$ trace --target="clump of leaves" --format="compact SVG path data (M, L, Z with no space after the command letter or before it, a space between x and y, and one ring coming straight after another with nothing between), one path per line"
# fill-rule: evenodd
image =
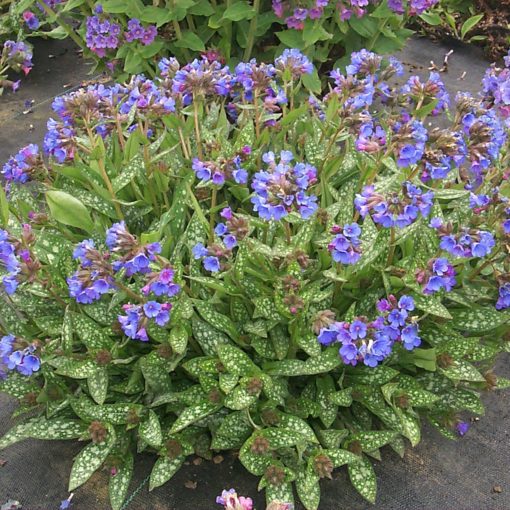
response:
M308 510L319 508L320 480L344 465L355 488L370 502L376 499L376 481L372 464L386 444L402 455L407 442L416 446L424 419L451 438L467 432L459 412L482 414L481 391L506 387L509 382L490 371L498 353L509 350L510 290L506 111L491 88L479 99L460 94L448 128L436 128L427 121L448 109L449 97L438 75L410 78L401 88L387 81L402 70L399 64L366 51L355 53L345 73L335 69L331 91L321 98L309 96L303 79L311 70L310 61L296 50L279 56L274 65L250 63L232 70L204 61L180 68L175 60L161 61L162 75L153 81L139 75L126 84L92 86L56 99L42 155L36 146L25 148L3 166L4 186L0 194L0 267L2 271L0 389L20 400L17 416L26 417L0 440L2 449L25 438L90 440L74 461L69 490L75 490L105 463L112 468L110 491L112 508L120 508L128 490L136 451L153 451L157 456L150 479L151 490L167 482L191 454L209 458L221 451L236 450L245 469L259 477L268 501L293 502L294 491ZM491 72L503 87L507 74L493 68Z

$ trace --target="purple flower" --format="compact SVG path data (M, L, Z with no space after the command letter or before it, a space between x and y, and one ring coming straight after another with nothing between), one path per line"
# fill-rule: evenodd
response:
M416 221L421 213L422 217L427 217L430 213L433 204L434 192L424 192L418 187L409 182L403 182L401 193L393 193L386 197L376 192L374 186L365 186L361 194L357 194L355 200L355 206L363 218L369 213L374 221L384 227L389 228L395 227L399 228L403 228L410 225Z
M39 21L37 17L33 12L29 11L24 11L22 17L25 22L30 30L36 30L40 25Z
M218 272L220 269L220 263L218 258L214 256L208 256L204 258L203 263L204 267L207 271L214 272Z
M495 305L497 310L501 310L505 309L510 308L510 282L506 282L499 287L499 296L496 305Z
M416 276L418 283L423 284L423 294L433 294L443 289L449 293L456 284L456 281L455 277L456 273L453 267L446 258L436 258L429 261L428 266L426 270L418 270Z
M303 75L313 73L313 65L309 59L297 49L285 49L281 55L275 59L274 65L277 71L281 73L288 71L293 79L298 79Z
M181 287L173 281L174 277L174 270L170 267L166 267L158 272L149 274L146 285L142 288L142 292L146 295L153 293L159 297L164 295L169 297L173 297L181 291Z
M150 301L142 305L135 305L129 304L122 306L126 315L119 315L118 318L119 323L125 335L129 338L146 342L150 341L147 332L147 328L149 320L153 320L158 326L162 327L166 325L170 319L170 311L173 305L169 303L160 304L154 301Z
M264 220L279 220L287 215L293 209L297 210L304 219L308 219L318 208L316 196L306 194L308 187L317 181L317 171L314 167L306 163L290 164L294 156L288 151L282 151L280 155L280 161L277 165L274 153L268 152L263 155L263 161L268 165L268 169L257 172L254 176L252 182L252 187L255 193L251 200L255 210Z
M447 234L447 226L438 230L440 237L440 248L457 257L471 258L472 257L484 257L490 254L495 245L495 240L491 232L464 228L457 234Z
M409 351L421 344L418 325L413 318L409 317L407 311L414 309L414 300L409 296L402 296L398 302L393 295L387 299L381 300L377 303L377 309L381 314L374 321L370 322L364 317L355 318L352 322L335 322L321 329L318 336L318 342L322 345L341 344L339 353L344 363L350 365L355 365L361 361L367 366L372 367L376 366L391 354L394 343L399 342Z
M468 431L470 427L469 423L463 421L459 421L456 425L455 427L457 432L459 436L463 437Z
M342 229L343 233L336 235L328 245L328 250L332 253L333 261L345 264L355 264L359 259L361 255L361 242L358 236L361 234L361 229L356 223L345 225ZM331 231L335 233L341 229L342 227L334 226Z

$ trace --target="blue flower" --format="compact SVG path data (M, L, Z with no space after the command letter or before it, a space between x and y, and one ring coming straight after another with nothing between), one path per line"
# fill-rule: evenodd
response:
M201 243L198 243L193 247L192 251L193 257L196 259L200 259L207 256L209 253L208 249Z
M316 196L306 194L308 187L316 182L317 174L315 167L305 163L298 163L292 166L293 154L289 151L281 151L279 164L273 152L263 154L263 161L268 165L268 169L257 172L254 176L252 182L252 187L255 193L251 200L255 210L264 220L279 220L286 216L292 209L297 210L304 219L308 219L318 208Z
M361 255L361 250L360 248L361 242L358 236L361 234L361 229L357 224L353 223L354 224L346 225L342 228L337 226L332 227L332 232L336 233L342 230L343 234L337 234L328 245L328 250L332 253L333 261L345 264L355 264L359 259Z
M505 309L510 308L510 282L506 282L500 286L498 291L499 295L496 305L496 309L501 310Z
M275 59L274 65L277 71L282 73L288 70L293 79L297 79L306 74L311 74L313 71L313 65L309 59L297 49L293 48L294 49L285 49L281 55Z
M218 258L213 256L208 256L204 258L203 263L205 269L211 272L218 272L220 269L220 263Z

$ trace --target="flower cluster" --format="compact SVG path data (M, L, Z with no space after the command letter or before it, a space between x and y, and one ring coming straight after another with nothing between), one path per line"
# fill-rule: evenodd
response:
M244 497L238 495L234 488L229 490L223 490L221 495L216 498L216 503L223 506L225 510L253 510L253 502L251 498Z
M276 71L282 74L286 72L294 79L298 79L302 76L313 72L313 64L306 56L296 49L285 49L282 54L282 55L276 58L274 64Z
M474 229L462 228L460 233L452 233L453 228L451 224L443 224L442 220L434 217L431 221L431 226L437 229L440 239L440 248L457 257L469 258L474 257L484 257L490 254L496 243L493 234L487 231L478 230Z
M238 241L242 240L247 236L249 228L247 221L243 218L234 214L228 206L220 212L220 216L226 221L217 224L214 230L214 234L220 239L222 244L215 243L207 247L202 243L197 243L192 250L192 255L195 260L202 260L203 268L210 272L218 272L226 268L226 262L231 258L233 249L238 245Z
M308 219L317 209L317 197L306 193L309 187L317 181L317 171L314 167L306 163L291 164L294 157L290 151L281 151L278 164L274 152L267 152L261 157L269 168L258 172L253 176L252 187L255 193L251 200L255 210L264 220L279 220L288 215L293 210L297 210L303 219Z
M374 153L379 152L382 148L386 146L387 140L386 131L378 124L376 124L372 121L371 121L360 124L358 137L355 143L355 146L357 150L370 153Z
M128 338L140 340L148 343L149 339L147 332L147 328L150 318L159 326L162 327L166 325L170 319L170 311L172 307L171 303L161 303L154 301L149 301L142 305L137 305L129 304L123 305L123 309L126 315L119 315L118 318L119 323L124 333Z
M39 28L40 24L39 20L35 14L33 12L29 11L25 11L22 16L24 21L29 29L32 30L36 30Z
M96 9L97 14L93 16L88 17L86 21L86 41L87 47L99 57L105 57L108 49L114 50L120 45L121 25L102 16L102 9Z
M32 173L41 167L42 164L38 146L34 144L29 144L20 150L16 155L11 157L4 165L1 172L4 179L9 182L13 182L21 184L26 183L30 178Z
M128 304L123 307L126 315L121 315L118 319L122 329L129 338L148 341L147 326L149 320L153 320L158 326L164 326L170 319L171 303L160 303L155 300L144 301L151 294L157 297L173 298L181 291L181 286L175 282L175 271L160 255L161 245L156 243L141 245L136 237L129 233L124 222L118 222L107 230L105 242L110 251L104 254L96 248L93 240L85 240L78 244L73 253L73 258L80 263L79 269L67 279L70 294L78 303L89 304L99 299L110 290L120 288L128 293L128 297L136 297L142 304ZM127 283L135 276L141 277L141 291L144 297L139 296L120 280L124 279Z
M7 274L2 277L3 286L7 294L13 294L16 290L18 283L17 275L20 273L20 262L16 254L16 249L13 243L9 239L8 233L4 230L0 230L0 269L7 273Z
M161 251L161 244L156 242L143 245L139 245L138 241L135 236L129 233L124 222L120 222L115 224L107 230L106 237L106 244L112 252L121 257L112 263L113 270L117 272L123 269L128 277L138 273L145 274L150 272L150 264L155 261L157 256Z
M336 235L328 245L328 249L331 253L334 261L343 264L355 264L359 259L361 255L361 242L359 238L362 229L355 223L345 225L342 227L336 225L332 227L331 232Z
M315 0L310 8L307 8L302 6L298 6L293 9L292 14L285 17L286 8L286 4L281 0L272 0L272 4L273 12L280 18L285 18L284 21L288 28L299 30L303 30L307 19L314 20L320 19L323 15L325 6L326 8L330 0Z
M504 125L498 116L495 110L477 107L473 107L473 103L469 97L465 95L458 95L457 102L461 103L460 108L462 112L467 102L468 112L463 115L460 122L461 128L468 141L467 146L467 159L470 164L470 171L471 173L468 185L469 188L477 187L482 183L484 174L493 161L498 158L501 149L506 140L506 133Z
M443 289L449 293L456 284L456 280L455 277L456 273L453 267L446 258L434 258L429 261L426 269L417 270L416 275L416 279L419 284L423 286L423 290L424 294L433 294Z
M65 123L59 122L51 118L47 122L47 129L43 143L43 148L46 154L53 156L57 162L62 163L68 160L74 159L76 148L76 140L75 138L76 132L73 127L71 127Z
M393 126L392 143L396 146L397 156L397 164L402 167L406 167L418 163L421 159L425 150L425 146L428 136L427 130L421 122L414 119L410 119L406 112L399 121L395 122Z
M14 70L17 71L22 70L26 76L32 68L32 52L30 47L25 42L21 41L16 42L11 40L8 40L4 42L2 54L0 60L4 65L6 64Z
M465 159L467 152L466 142L460 132L449 129L434 128L429 130L427 143L423 157L423 163L424 167L421 176L421 181L426 182L432 179L442 179L446 178L453 167L461 165Z
M73 259L80 261L80 267L74 274L67 278L67 282L70 296L75 299L78 303L85 304L89 304L100 299L105 294L115 287L112 275L112 268L109 260L109 256L101 253L95 247L94 240L85 240L78 244L73 253Z
M418 109L433 102L436 103L432 111L432 115L437 115L443 111L447 110L450 102L448 93L438 72L431 72L427 81L423 82L418 76L414 76L410 77L406 84L400 90L406 105L412 104Z
M0 380L5 379L8 371L15 370L21 374L27 376L31 376L33 372L39 371L40 366L40 359L33 354L36 350L36 346L31 344L23 348L18 348L18 344L17 340L14 336L9 334L0 338Z
M227 96L231 90L233 78L231 73L228 67L222 65L217 61L210 62L205 56L199 60L197 59L183 67L175 71L171 84L171 90L184 106L191 104L194 99L207 97L212 95ZM168 69L173 69L173 66L168 65ZM167 66L163 66L164 70Z
M500 286L498 291L499 295L496 304L496 309L501 310L505 309L510 308L510 282L506 282Z
M379 224L386 228L404 228L410 225L416 221L420 214L424 217L429 216L433 203L434 193L430 191L425 192L410 182L403 182L401 193L392 193L387 197L375 191L375 187L372 185L367 186L363 189L361 194L357 194L355 200L355 205L360 214L363 218L370 214L374 222Z
M504 68L500 68L493 64L486 72L482 81L483 85L483 95L485 104L492 108L496 108L500 117L504 119L508 126L510 122L510 56L504 59L505 64Z
M152 43L157 35L157 29L155 25L150 25L144 28L141 23L138 19L134 18L129 20L127 25L128 31L124 35L126 41L131 42L135 40L141 41L143 45L148 45Z
M181 290L181 286L174 282L175 271L169 265L156 272L146 274L147 282L145 286L141 289L144 295L149 295L151 292L158 297L163 296L172 297L178 294Z
M366 317L359 317L352 321L335 322L321 329L317 339L322 345L341 344L339 352L345 364L355 365L362 361L365 365L374 367L390 355L395 342L400 342L406 350L411 350L420 345L421 342L418 325L409 314L414 308L414 299L409 296L403 296L397 301L393 295L378 302L377 307L380 314L374 321L368 321Z
M227 179L231 179L238 184L245 184L248 179L248 174L243 166L243 162L251 153L251 148L248 146L244 146L240 153L231 158L222 158L219 162L207 161L202 161L198 158L194 158L192 162L192 167L198 179L205 183L210 182L217 186L222 186Z

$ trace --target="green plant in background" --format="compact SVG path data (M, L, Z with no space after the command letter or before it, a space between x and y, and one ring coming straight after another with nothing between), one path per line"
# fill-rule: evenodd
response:
M414 76L399 88L387 81L402 70L399 62L364 51L354 54L345 74L334 70L330 92L320 99L309 95L304 82L313 69L311 62L296 49L286 51L271 64L244 63L233 70L203 59L181 67L176 59L163 59L157 80L136 75L127 85L95 85L56 99L44 143L45 160L36 145L26 146L2 168L5 185L0 195L0 262L3 289L0 302L0 389L19 399L18 424L0 440L1 449L24 438L88 440L74 461L68 490L79 488L103 464L111 467L110 489L111 507L120 509L127 492L136 452L151 451L157 456L150 478L150 490L167 482L192 453L209 459L217 451L236 450L245 469L259 477L268 501L293 502L293 486L307 510L319 508L321 478L330 478L334 469L345 465L354 486L368 501L376 501L376 479L372 464L387 444L402 456L406 445L420 442L422 420L427 420L448 438L466 434L468 423L459 413L483 414L480 392L510 385L492 372L495 357L509 349L510 293L509 240L507 107L500 93L508 84L508 72L491 68L482 99L460 94L448 128L430 127L429 119L448 109L449 95L435 72L426 81Z
M397 0L368 2L356 0L344 0L336 2L325 0L309 0L308 4L262 0L248 1L171 0L148 2L140 0L106 0L99 2L80 0L47 0L40 2L33 0L12 3L8 20L17 20L29 35L62 38L71 36L89 57L93 57L101 68L108 68L118 74L123 73L130 74L144 72L154 77L156 61L164 55L174 55L183 63L200 54L206 54L208 59L235 64L241 60L248 61L252 56L262 60L271 60L286 47L298 48L317 64L324 64L329 69L347 61L350 53L361 48L376 48L381 53L390 53L399 49L413 32L405 27L407 19L422 13L435 4L438 0Z

